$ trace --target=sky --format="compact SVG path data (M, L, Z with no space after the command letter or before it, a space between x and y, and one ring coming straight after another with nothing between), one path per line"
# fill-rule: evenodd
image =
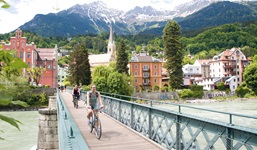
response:
M5 9L1 8L2 4L0 2L0 34L7 33L17 29L20 26L33 19L36 14L41 14L56 13L62 10L64 10L77 4L87 4L91 3L97 0L4 0L11 6L9 9ZM107 5L108 8L114 8L120 10L127 11L133 9L136 5L141 7L146 6L151 6L154 8L161 10L161 9L168 10L172 10L176 6L190 1L192 0L100 0Z

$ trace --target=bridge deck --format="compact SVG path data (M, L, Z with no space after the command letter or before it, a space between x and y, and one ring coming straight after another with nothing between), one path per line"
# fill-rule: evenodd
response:
M109 149L113 150L118 149L118 150L123 149L121 150L130 149L137 150L148 149L155 150L159 149L163 149L162 147L139 134L135 132L113 119L106 115L102 113L100 113L100 117L102 125L102 136L100 140L97 140L94 134L89 132L89 127L87 124L86 113L87 115L86 106L83 101L79 101L79 108L75 109L71 101L72 97L71 94L70 94L66 92L62 92L61 94L75 121L83 135L83 136L87 143L90 150L94 150Z

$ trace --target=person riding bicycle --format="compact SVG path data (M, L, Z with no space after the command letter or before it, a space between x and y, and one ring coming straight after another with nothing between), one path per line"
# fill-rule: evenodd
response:
M76 95L77 99L77 101L80 96L80 92L79 89L77 85L76 84L72 91L73 100L73 102Z
M101 96L99 91L96 91L96 85L92 84L91 87L91 91L87 92L87 102L88 114L87 116L88 120L88 124L90 124L90 118L92 114L92 110L97 108L97 100L99 101L100 105L101 108L105 107L104 106L102 102Z

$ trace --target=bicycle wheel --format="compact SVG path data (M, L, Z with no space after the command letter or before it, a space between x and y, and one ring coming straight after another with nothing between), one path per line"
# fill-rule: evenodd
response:
M93 117L93 113L92 116L90 118L90 133L92 133L94 126L94 121L93 123L94 118Z
M94 125L96 138L99 140L101 137L102 131L101 122L99 118L98 118L94 120L96 121L95 122Z
M76 106L77 102L77 99L75 95L73 100L74 108L76 108L77 104Z

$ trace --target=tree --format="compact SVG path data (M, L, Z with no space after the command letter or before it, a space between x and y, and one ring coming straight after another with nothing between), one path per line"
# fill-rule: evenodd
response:
M29 74L31 79L33 79L33 82L36 82L37 87L38 86L40 79L44 71L46 71L46 69L45 68L35 67L33 68L28 68L27 70Z
M169 75L169 84L172 89L179 89L183 83L183 79L182 64L183 56L182 47L180 41L180 26L174 21L169 21L165 27L163 31L163 39L164 45L165 59L167 60L165 66Z
M21 69L22 68L26 68L27 66L27 64L23 62L18 58L14 58L12 54L13 51L3 51L1 45L0 48L0 79L4 78L8 80L10 80L10 77L16 75L16 76L20 75ZM13 95L14 94L10 91L8 90L4 90L7 88L2 84L0 84L0 106L3 106L11 104L18 105L22 106L27 107L27 104L23 102L19 101L12 101ZM22 123L21 122L13 118L6 116L0 114L0 120L4 121L10 124L20 130L19 127L18 123ZM0 141L2 139L4 139L0 137Z
M71 83L79 85L80 83L83 85L89 85L91 82L91 74L89 61L88 56L88 52L86 48L85 44L76 44L74 47L72 52L70 52L69 63L69 72L71 76L69 78Z
M126 47L123 39L122 39L119 46L117 50L116 68L116 70L120 73L126 73L128 76L128 66L127 68L128 62L128 54L126 52Z
M243 73L244 80L248 88L249 87L257 96L257 63L256 61L253 61L253 63L249 65L245 68L244 75ZM257 55L254 56L254 60L255 60L256 57L257 59Z
M218 90L221 91L225 91L226 90L226 86L225 86L224 82L219 82L217 85Z

